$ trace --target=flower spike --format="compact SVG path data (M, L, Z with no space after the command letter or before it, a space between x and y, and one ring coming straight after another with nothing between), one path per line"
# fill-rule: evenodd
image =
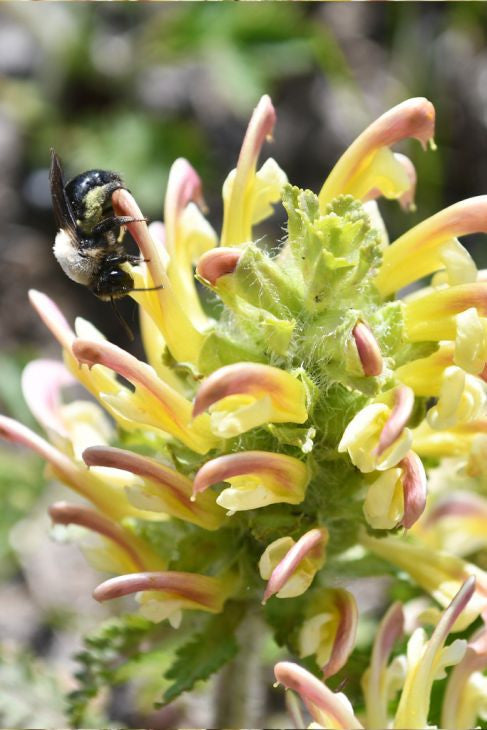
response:
M328 541L328 531L324 528L315 528L302 535L296 543L290 538L284 537L269 545L261 558L259 565L261 577L268 580L262 603L265 604L270 597L276 594L281 598L292 597L303 594L311 583L317 570L324 564L324 549ZM283 557L277 557L284 551Z
M309 478L308 469L304 463L290 456L261 451L249 451L218 457L209 461L200 468L194 479L193 498L212 485L222 481L230 481L231 487L223 490L217 499L217 504L233 512L261 507L271 504L283 502L297 505L304 499L305 491Z
M344 694L332 692L329 688L308 671L294 663L288 662L280 662L275 665L274 671L277 682L282 684L288 689L294 690L300 695L312 717L321 727L333 727L339 730L348 730L364 728L354 714L352 706Z

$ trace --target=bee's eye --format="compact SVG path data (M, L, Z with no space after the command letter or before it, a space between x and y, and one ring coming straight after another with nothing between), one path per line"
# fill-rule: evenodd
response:
M117 298L132 290L134 286L132 277L126 272L121 269L113 268L108 268L100 272L98 279L95 285L92 289L96 296L103 298Z

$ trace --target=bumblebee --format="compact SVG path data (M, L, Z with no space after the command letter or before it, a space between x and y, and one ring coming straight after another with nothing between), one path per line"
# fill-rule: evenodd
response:
M58 263L69 278L78 283L87 286L94 295L103 300L113 302L135 290L132 276L121 268L123 263L140 263L140 257L127 254L123 245L124 225L139 220L132 217L115 215L111 199L112 195L117 189L126 188L121 177L113 172L95 169L81 173L65 184L60 160L55 151L51 149L50 183L54 214L59 230L56 236L53 250Z

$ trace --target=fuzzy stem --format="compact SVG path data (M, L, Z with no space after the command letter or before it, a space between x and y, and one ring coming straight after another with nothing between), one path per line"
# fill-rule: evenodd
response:
M244 619L237 632L237 640L240 646L239 654L221 670L217 679L215 698L215 714L214 727L237 728L260 727L263 721L264 698L265 684L261 669L261 651L264 634L262 621L257 612L251 611Z

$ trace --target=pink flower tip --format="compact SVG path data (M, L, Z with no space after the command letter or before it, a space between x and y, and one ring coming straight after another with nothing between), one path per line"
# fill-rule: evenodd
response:
M214 286L220 277L234 272L241 255L241 251L235 248L223 247L219 247L206 252L199 260L196 269L197 274L205 281L209 282L210 285Z

